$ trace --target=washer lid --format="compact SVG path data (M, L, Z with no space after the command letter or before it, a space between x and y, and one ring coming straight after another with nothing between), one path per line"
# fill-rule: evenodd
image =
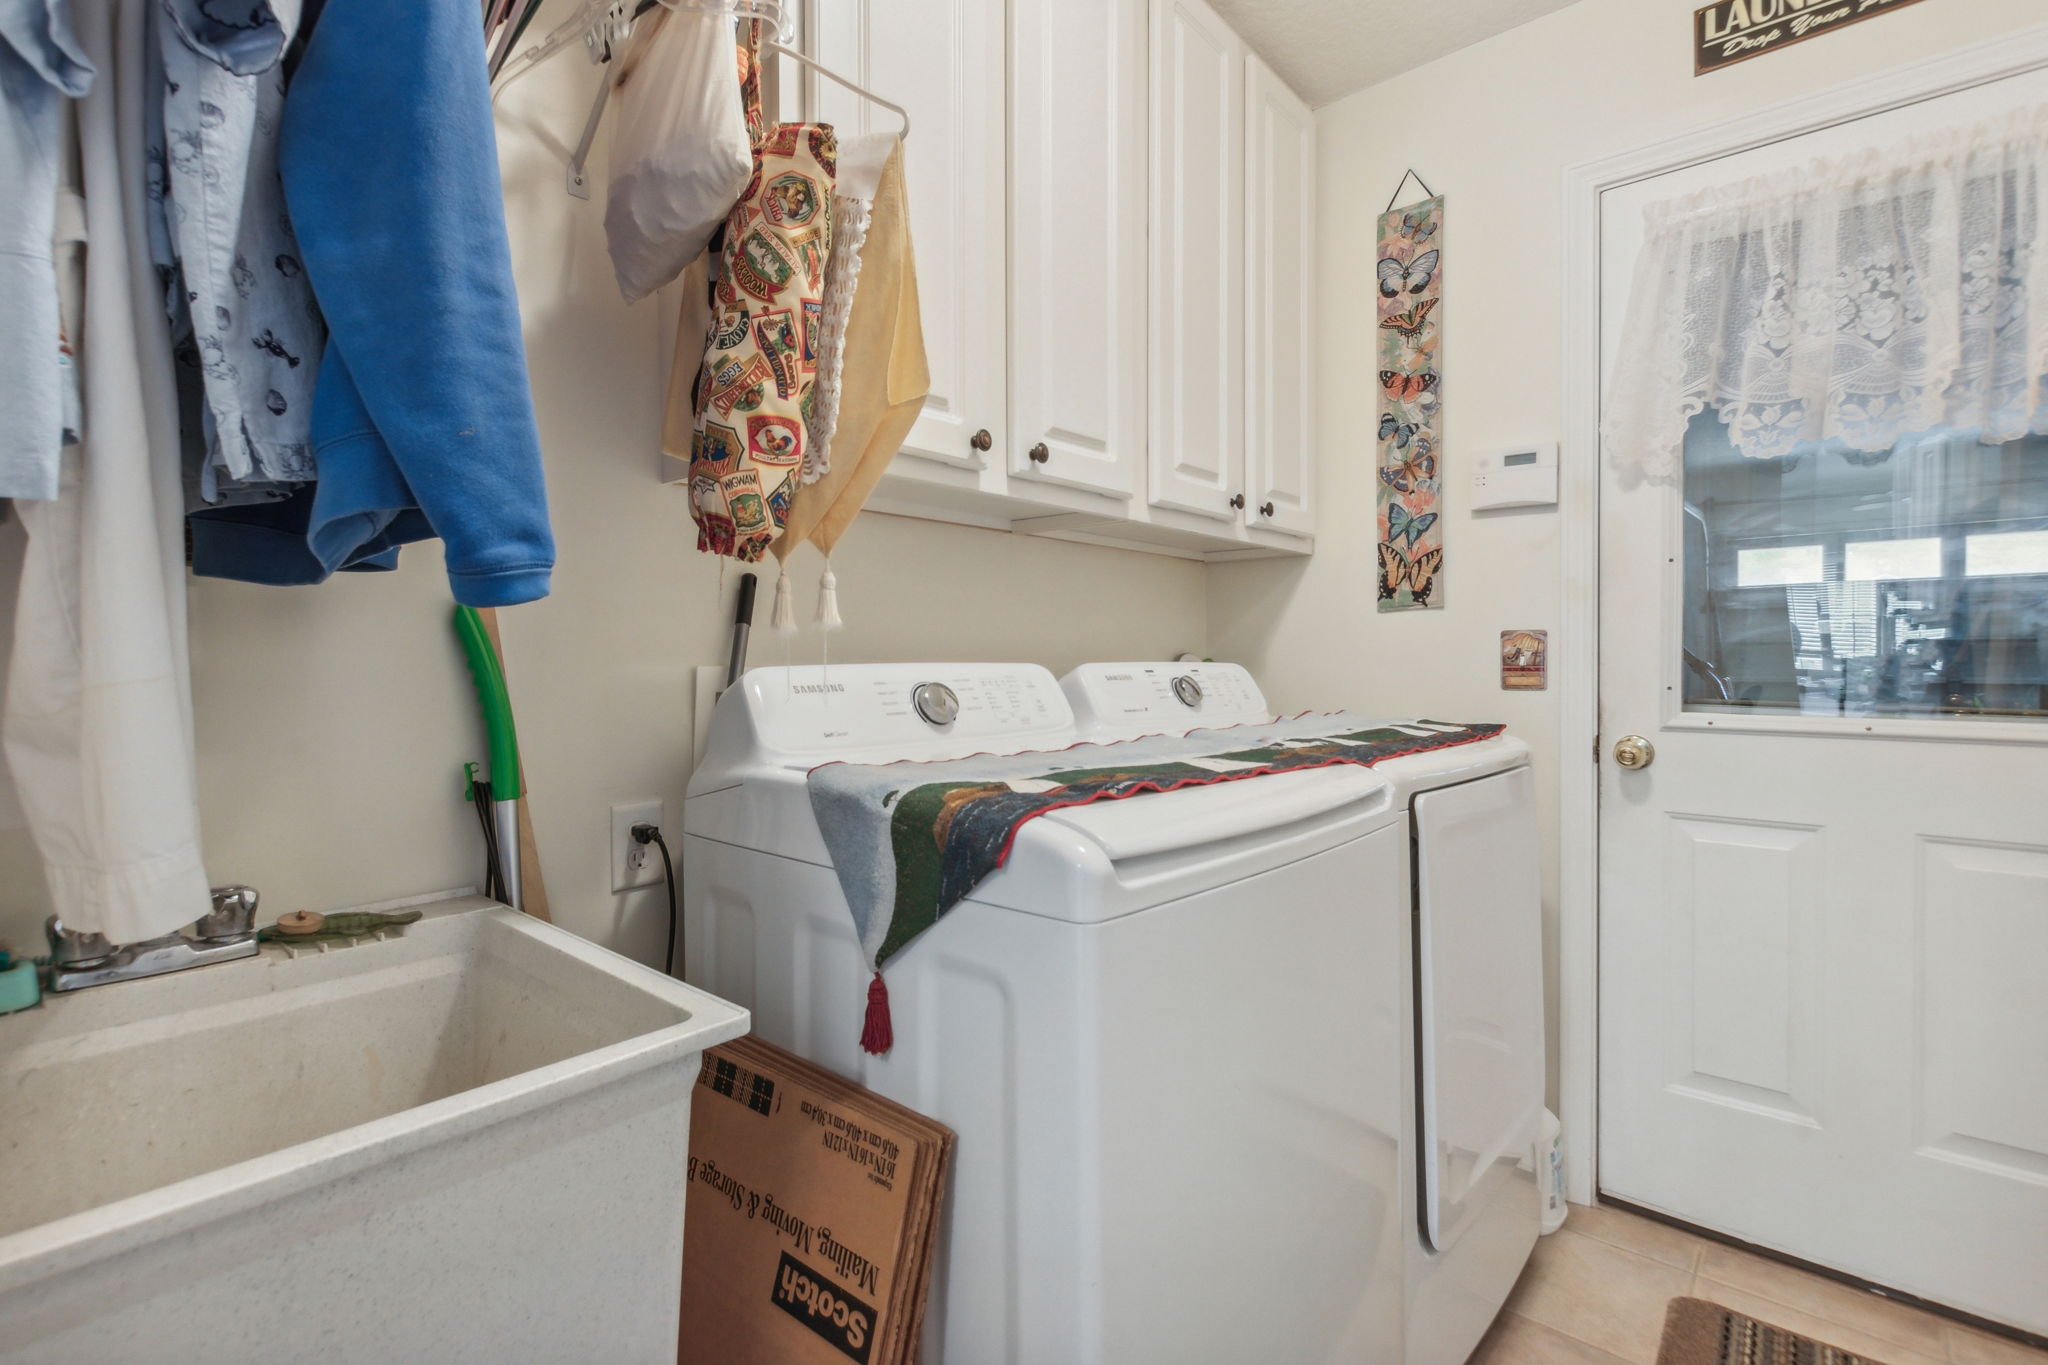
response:
M1077 923L1098 922L1245 878L1315 854L1402 819L1392 786L1367 767L1335 767L1261 776L1068 808L1036 817L1020 825L1007 861L969 894L971 901ZM756 769L742 782L692 794L685 806L685 831L709 842L692 850L691 857L717 858L733 847L830 867L833 861L818 830L801 765Z
M1075 807L1036 817L1020 827L1006 863L969 894L970 901L1079 924L1097 923L1221 887L1242 884L1248 911L1256 908L1260 894L1249 878L1332 849L1403 820L1391 785L1365 767L1335 767L1274 774Z
M1085 835L1114 863L1214 845L1279 829L1362 803L1385 805L1390 784L1365 767L1332 767L1243 779L1068 808L1039 817L1031 823L1053 823Z

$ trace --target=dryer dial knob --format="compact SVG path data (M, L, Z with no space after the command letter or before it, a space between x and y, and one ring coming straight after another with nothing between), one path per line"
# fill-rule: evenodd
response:
M1200 705L1203 695L1201 684L1191 675L1179 675L1173 678L1171 686L1175 696L1184 705L1190 708L1194 708Z
M917 685L912 692L912 701L920 717L932 726L944 726L952 723L959 715L958 695L948 686L942 683L929 682Z

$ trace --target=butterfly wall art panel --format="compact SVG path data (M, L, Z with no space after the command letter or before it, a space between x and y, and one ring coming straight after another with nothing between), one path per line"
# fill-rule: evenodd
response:
M1439 196L1385 213L1378 219L1376 301L1377 604L1382 612L1442 606L1442 377L1440 369L1444 199Z

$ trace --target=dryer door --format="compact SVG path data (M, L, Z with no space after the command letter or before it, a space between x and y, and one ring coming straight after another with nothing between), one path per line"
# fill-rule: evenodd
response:
M1523 769L1418 794L1411 805L1416 852L1415 938L1421 1230L1430 1249L1447 1252L1480 1219L1520 1164L1530 1162L1544 1096L1544 1028L1541 973L1540 858L1531 773Z

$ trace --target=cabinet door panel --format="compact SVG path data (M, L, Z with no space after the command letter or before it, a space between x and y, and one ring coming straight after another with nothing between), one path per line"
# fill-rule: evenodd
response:
M1243 212L1244 48L1235 35L1201 0L1152 0L1152 105L1151 364L1150 483L1153 504L1222 519L1237 519L1231 500L1243 494L1244 274Z
M1312 113L1259 58L1247 59L1246 136L1247 387L1246 414L1247 525L1301 535L1312 534L1315 466L1311 348L1313 318L1315 205L1315 131Z
M1011 5L1010 262L1012 442L1007 465L1013 476L1127 497L1137 488L1145 438L1146 398L1146 0L1031 0Z
M906 107L913 133L904 146L904 170L931 391L901 453L969 470L999 465L1006 429L1005 338L1004 36L1001 7L982 0L810 0L805 13L810 51L834 71ZM835 125L842 138L899 128L898 116L832 83L805 72L810 116ZM970 439L983 428L991 433L996 448L986 455L974 449Z

